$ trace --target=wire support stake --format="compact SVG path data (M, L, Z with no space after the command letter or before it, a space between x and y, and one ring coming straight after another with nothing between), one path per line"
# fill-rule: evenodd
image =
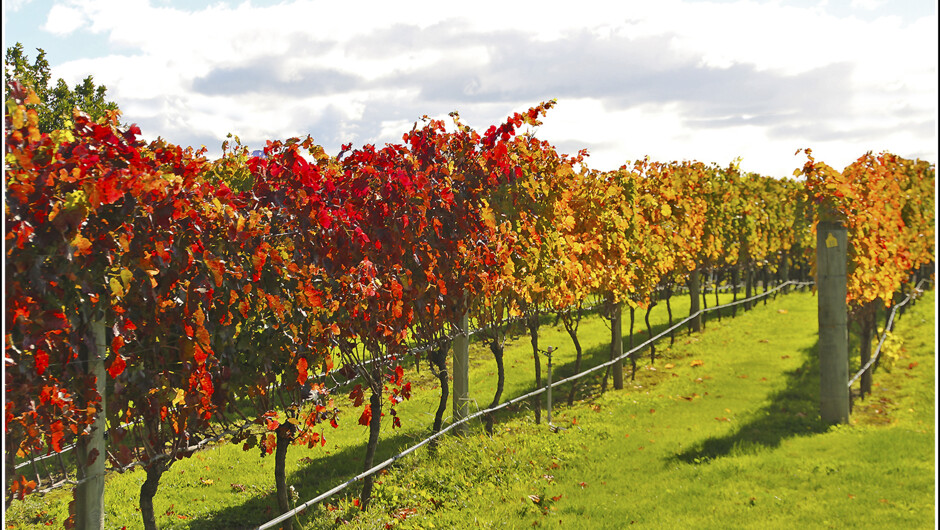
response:
M418 449L461 425L486 414L492 413L514 404L526 401L547 392L550 386L545 386L492 407L481 410L447 426L437 433L425 439L402 452L382 462L306 502L255 528L259 530L265 530L272 528L314 505L332 496L368 476L378 472ZM550 387L555 387L575 380L602 369L626 358L643 349L656 340L660 339L671 331L680 327L701 313L720 309L768 296L788 285L810 285L814 282L798 282L788 281L769 291L741 300L727 304L701 310L681 321L635 348L615 359L611 360L572 376L552 383Z

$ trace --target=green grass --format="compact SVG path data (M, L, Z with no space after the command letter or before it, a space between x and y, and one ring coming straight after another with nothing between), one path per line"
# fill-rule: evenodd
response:
M649 527L843 527L884 525L909 528L934 527L934 300L931 292L900 319L895 334L904 341L892 371L877 370L873 395L856 403L851 426L827 427L818 418L818 377L815 373L816 299L808 293L793 293L721 322L711 319L702 335L679 334L673 347L662 341L654 368L645 356L636 377L624 390L598 395L600 375L588 378L574 407L559 406L568 389L555 389L555 424L565 429L555 434L534 423L530 412L500 415L494 438L485 437L478 423L465 438L447 437L435 457L423 448L379 477L372 508L363 514L350 505L357 486L298 518L308 528L329 528L346 519L355 527L380 528L559 525L619 528L632 522ZM273 493L273 459L222 444L176 463L164 476L155 500L160 528L234 528L260 524L276 515ZM360 472L367 434L353 411L343 416L340 429L326 431L328 442L324 449L292 448L288 456L288 478L302 502ZM438 391L426 369L413 374L414 398L399 406L404 429L383 429L377 462L424 438L436 408ZM107 528L140 527L137 499L144 474L140 470L110 477L106 490ZM65 491L14 503L5 516L18 528L38 528L49 519L61 524L70 494ZM507 382L504 400L532 389L534 369L527 336L514 339L506 351ZM484 344L471 344L471 397L481 408L490 402L495 386L495 364ZM609 330L600 318L586 318L580 332L588 367L608 357ZM560 347L554 358L556 380L573 372L574 350L564 330L547 323L541 330L540 345ZM651 315L654 331L665 328L665 306L659 305ZM674 299L673 315L688 314L688 299ZM641 312L637 312L638 342L647 338Z

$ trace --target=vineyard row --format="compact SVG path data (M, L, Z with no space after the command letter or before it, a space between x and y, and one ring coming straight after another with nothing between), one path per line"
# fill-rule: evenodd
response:
M934 261L934 165L886 154L865 154L841 173L815 160L809 150L799 179L770 178L712 164L639 160L607 172L590 169L584 152L567 156L523 129L536 126L555 102L543 103L479 134L452 115L452 123L424 118L394 144L345 148L333 157L310 138L267 142L263 156L252 156L236 140L217 161L160 139L145 144L137 127L120 128L115 113L97 122L76 112L71 129L39 133L33 95L14 82L5 115L6 209L5 447L10 499L27 495L36 483L15 472L15 461L77 444L80 478L75 498L98 498L106 458L119 468L139 460L147 472L139 503L145 528L155 528L152 500L162 474L195 443L231 427L231 442L275 455L275 480L281 512L289 508L283 461L289 444L324 445L324 425L337 426L337 410L322 387L307 384L312 373L340 370L363 380L349 395L370 435L364 465L371 468L383 417L398 426L395 405L411 395L400 364L415 348L440 380L443 394L434 429L441 430L448 383L446 360L453 336L466 336L468 317L479 325L500 370L492 407L501 400L507 321L522 318L537 353L540 316L555 313L564 324L582 361L576 330L586 301L597 298L618 330L622 308L647 309L678 288L687 288L698 312L703 274L719 274L749 290L758 275L809 275L813 267L814 230L818 219L842 221L851 233L848 304L863 328L873 321L876 304L888 304L913 273ZM623 387L623 366L612 364L613 388ZM105 417L112 426L133 421L134 429L111 428L104 452ZM373 480L364 478L360 506L367 507ZM543 387L540 356L534 355L535 386ZM76 501L73 519L94 508ZM313 406L303 405L311 393L320 397Z

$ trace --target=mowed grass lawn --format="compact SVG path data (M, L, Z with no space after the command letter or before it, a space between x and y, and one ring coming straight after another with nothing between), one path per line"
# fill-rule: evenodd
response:
M600 375L586 378L573 408L562 405L567 388L554 390L556 432L536 424L527 408L499 416L496 435L488 438L477 423L466 437L447 437L435 455L423 448L381 474L370 510L362 513L351 504L359 489L355 485L325 504L307 510L295 523L306 528L448 528L557 526L573 528L621 528L627 526L697 528L837 528L856 527L933 528L935 523L935 293L929 292L899 320L895 334L903 340L894 363L876 370L873 396L855 402L851 425L830 427L818 419L818 378L816 356L816 298L806 291L773 299L732 320L727 313L720 323L712 317L701 335L678 334L674 345L661 341L653 365L644 351L635 378L622 390L600 393ZM274 516L273 461L229 445L221 445L176 463L165 475L155 501L161 528L232 528L257 526ZM339 429L326 431L329 442L324 449L291 448L287 475L301 502L359 472L367 433L350 410ZM378 459L388 457L426 435L439 392L425 369L415 375L415 397L399 407L404 429L384 430ZM111 476L106 490L107 528L140 528L136 505L142 471ZM70 494L62 492L14 503L5 515L14 528L40 527L49 520L59 527ZM533 388L533 366L528 338L522 335L508 346L506 400ZM496 369L484 344L472 347L471 397L482 408L492 399ZM609 332L602 319L587 316L580 331L589 367L607 359ZM541 330L540 344L557 346L555 380L572 373L574 352L564 331L548 322ZM655 329L663 329L666 310L660 304L650 317ZM642 312L637 311L637 343L647 336ZM688 314L688 299L674 299L674 315Z

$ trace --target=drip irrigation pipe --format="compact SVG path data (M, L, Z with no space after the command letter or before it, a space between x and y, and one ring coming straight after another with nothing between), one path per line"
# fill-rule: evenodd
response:
M291 518L310 507L332 496L366 477L378 472L404 457L459 426L483 415L500 410L513 404L518 403L539 395L547 391L548 385L490 408L484 409L451 424L442 430L399 453L348 480L259 526L256 530L265 530L271 528ZM759 299L772 294L778 290L789 285L808 285L813 282L795 282L789 281L769 291L744 299L722 305L700 310L629 351L614 359L564 379L551 383L553 387L575 380L625 359L640 351L653 342L685 324L702 313L721 309Z

